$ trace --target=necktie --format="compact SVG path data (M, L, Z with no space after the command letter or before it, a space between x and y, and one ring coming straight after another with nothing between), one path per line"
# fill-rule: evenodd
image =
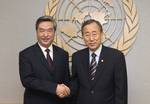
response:
M92 53L91 57L92 55L92 59L90 65L90 71L89 69L90 73L90 79L93 80L94 80L95 75L97 66L96 58L96 54L94 53Z
M53 63L52 59L51 58L49 52L51 51L48 49L44 50L47 52L47 61L50 68L52 67Z

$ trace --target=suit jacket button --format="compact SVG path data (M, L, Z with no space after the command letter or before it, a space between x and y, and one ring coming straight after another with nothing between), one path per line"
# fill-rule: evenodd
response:
M94 92L95 91L91 90L91 94L94 94Z

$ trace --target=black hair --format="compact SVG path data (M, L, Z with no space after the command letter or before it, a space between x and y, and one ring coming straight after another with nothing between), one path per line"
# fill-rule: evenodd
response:
M101 23L99 21L92 19L90 19L84 22L83 23L81 28L82 36L83 34L83 28L87 25L92 24L90 23L95 23L99 26L100 32L103 32L103 29Z
M54 30L55 31L56 31L57 25L54 19L52 18L54 17L48 16L42 16L38 18L35 25L36 30L37 30L40 23L46 21L52 22L54 27L53 26Z

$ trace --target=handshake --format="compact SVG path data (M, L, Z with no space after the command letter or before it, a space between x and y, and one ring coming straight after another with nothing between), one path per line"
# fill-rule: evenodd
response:
M56 90L56 94L59 98L63 98L69 96L70 95L70 91L69 87L68 87L64 84L58 84Z

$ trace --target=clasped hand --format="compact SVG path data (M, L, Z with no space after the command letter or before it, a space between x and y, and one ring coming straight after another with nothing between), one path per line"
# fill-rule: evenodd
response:
M69 96L70 95L70 91L69 87L68 87L64 84L58 84L56 90L56 94L59 98L63 98Z

